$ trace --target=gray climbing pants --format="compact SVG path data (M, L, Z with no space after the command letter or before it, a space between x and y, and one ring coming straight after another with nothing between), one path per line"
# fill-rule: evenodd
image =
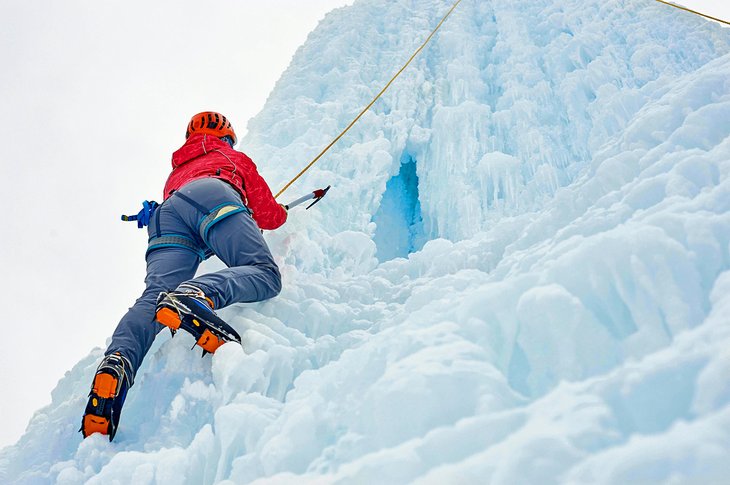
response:
M156 209L148 227L150 239L146 259L147 266L146 287L142 295L122 318L114 333L105 355L118 352L129 359L133 378L157 335L164 327L155 320L156 299L161 292L173 290L183 283L194 285L204 291L218 309L237 303L261 301L275 296L281 291L281 278L279 270L257 225L244 205L239 194L226 182L212 177L193 181L183 186ZM193 278L201 261L214 253L228 267L220 271Z

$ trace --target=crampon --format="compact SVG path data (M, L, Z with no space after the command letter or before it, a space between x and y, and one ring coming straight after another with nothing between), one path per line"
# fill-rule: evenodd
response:
M163 325L168 327L174 336L178 329L182 329L191 334L196 340L196 344L203 349L203 357L207 353L213 353L222 345L227 342L234 342L241 343L240 335L228 324L215 314L212 301L197 287L182 285L177 290L170 292L164 292L159 295L156 311L156 320Z
M129 362L119 354L112 354L104 357L95 374L80 430L85 438L94 433L98 433L109 436L109 440L112 441L116 433L123 404L130 384L127 370L130 366Z

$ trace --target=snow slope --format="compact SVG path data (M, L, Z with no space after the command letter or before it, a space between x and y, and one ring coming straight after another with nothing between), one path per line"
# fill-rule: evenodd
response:
M22 440L0 453L1 483L419 483L723 483L730 472L730 57L730 31L659 4L629 0L522 0L502 2L464 0L429 48L348 135L295 186L301 192L332 183L330 195L313 210L293 212L286 226L266 235L286 279L282 295L268 302L231 307L220 312L244 337L243 348L229 344L204 360L189 350L193 339L160 334L130 394L114 444L97 435L82 442L77 430L91 377L102 351L97 348L58 383L51 405L37 412ZM299 50L242 143L275 189L284 184L349 122L427 35L452 2L441 0L362 0L328 15Z

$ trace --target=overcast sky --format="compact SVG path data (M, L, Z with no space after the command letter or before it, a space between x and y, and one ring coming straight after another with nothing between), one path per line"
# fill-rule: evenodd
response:
M328 10L349 4L354 0L218 0L207 3L189 0L63 0L1 0L0 5L0 88L1 92L0 195L2 218L0 262L4 345L0 353L0 414L5 418L0 429L0 447L17 441L33 412L50 402L50 393L60 377L95 347L103 347L119 319L143 289L145 236L132 225L119 222L119 214L136 212L142 199L160 198L171 152L183 143L185 126L192 114L207 109L225 112L242 138L247 120L257 113L297 48ZM683 4L727 20L730 13L726 0L695 0ZM400 66L383 66L390 73Z

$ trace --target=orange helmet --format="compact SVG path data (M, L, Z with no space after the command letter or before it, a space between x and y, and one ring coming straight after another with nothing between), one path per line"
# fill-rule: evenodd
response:
M216 112L207 111L194 115L187 126L186 135L186 139L190 137L193 133L205 133L213 135L220 138L227 136L231 137L233 144L237 144L237 138L230 122L226 117L221 114Z

